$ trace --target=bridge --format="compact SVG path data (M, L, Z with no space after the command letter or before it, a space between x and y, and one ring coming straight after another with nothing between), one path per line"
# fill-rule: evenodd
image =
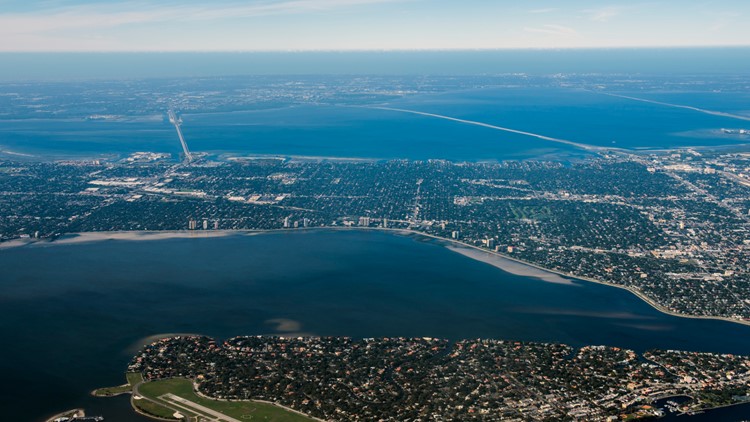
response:
M183 151L186 163L189 163L193 161L193 158L189 150L186 142L184 138L180 127L182 123L182 119L177 117L175 113L172 109L168 109L168 115L170 123L174 125L178 135Z

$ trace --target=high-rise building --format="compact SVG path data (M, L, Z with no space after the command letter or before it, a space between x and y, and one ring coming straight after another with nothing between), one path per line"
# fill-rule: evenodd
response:
M197 221L193 219L190 219L189 222L189 230L195 230L197 227Z

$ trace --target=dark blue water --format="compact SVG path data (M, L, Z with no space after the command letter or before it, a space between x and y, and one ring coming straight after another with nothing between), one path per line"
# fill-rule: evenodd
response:
M748 415L750 415L750 403L745 403L737 405L731 406L716 409L692 415L686 415L675 412L666 411L664 416L658 420L661 422L678 422L682 421L697 422L735 421L747 420ZM689 397L681 397L659 400L654 403L654 406L667 410L667 401L673 401L679 405L689 400Z
M191 150L244 155L265 154L342 157L471 160L498 160L580 155L583 151L567 145L437 118L375 109L329 105L296 105L276 109L218 113L184 113L183 131ZM493 88L415 96L385 104L390 107L421 111L487 123L590 145L631 149L734 144L750 142L750 137L724 136L718 129L746 127L750 122L603 95L578 89L558 88ZM180 153L180 146L173 128L158 116L123 122L87 121L79 119L0 120L0 146L13 151L41 156L103 156L144 151ZM725 93L715 96L703 93L648 97L735 113L750 113L747 95L742 93Z
M457 254L433 242L382 233L313 231L218 238L177 239L156 241L108 241L85 244L40 246L0 250L0 335L4 339L0 354L0 370L5 375L0 405L5 417L31 421L64 409L81 406L108 417L108 421L138 420L129 413L127 401L88 398L89 389L122 383L125 365L144 338L161 333L200 333L221 338L239 335L283 333L364 337L395 336L429 336L456 339L477 337L562 342L575 346L605 344L636 349L665 348L750 354L750 327L726 322L679 318L661 314L626 291L590 283L555 284L513 275ZM277 331L279 319L296 326L293 333Z

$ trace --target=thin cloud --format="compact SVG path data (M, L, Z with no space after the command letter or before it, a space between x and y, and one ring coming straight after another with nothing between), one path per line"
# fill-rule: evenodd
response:
M560 10L559 8L543 8L541 9L537 9L529 10L528 13L533 14L544 14L556 12Z
M532 33L539 33L552 35L569 36L576 36L580 34L574 29L566 26L549 24L539 27L525 27L524 31Z
M163 21L173 19L175 15L165 11L139 12L122 12L108 13L89 11L82 13L78 11L67 11L52 14L38 15L21 14L17 15L0 15L0 32L5 38L16 34L28 34L53 32L63 30L92 29L108 28L126 25Z
M329 11L336 9L342 9L375 4L404 2L404 0L288 0L286 1L268 2L256 5L238 6L216 9L215 7L203 8L200 12L198 19L226 18L231 17L249 17L284 14L297 14L311 12Z
M327 11L386 3L402 2L405 0L286 0L282 1L269 1L248 5L235 4L222 7L218 6L204 7L185 5L165 4L158 6L130 3L128 10L116 5L100 6L76 6L52 9L41 13L24 13L0 14L0 35L7 37L17 34L26 34L52 32L61 30L109 28L127 25L154 23L169 21L199 21L257 17L273 15L296 14Z
M619 7L603 7L605 8L592 9L588 9L583 11L584 15L585 13L591 21L603 23L608 22L612 19L618 16L623 12L623 8Z
M735 12L722 12L718 13L715 13L715 18L712 23L707 27L708 31L713 32L717 32L725 29L729 27L743 23L742 18L742 14Z

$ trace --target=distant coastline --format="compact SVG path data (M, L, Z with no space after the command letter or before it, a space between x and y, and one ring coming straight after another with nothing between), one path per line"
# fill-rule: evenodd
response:
M71 233L52 240L46 239L17 239L0 243L0 250L18 247L39 247L90 243L110 240L137 241L200 238L215 238L233 236L252 236L270 233L326 231L374 231L385 232L408 237L421 237L434 240L447 249L471 259L488 264L511 274L538 279L546 282L573 285L572 279L594 283L626 290L660 312L672 316L684 318L718 320L750 326L750 321L746 321L717 316L692 315L675 312L664 307L640 291L630 286L624 286L550 269L497 252L488 250L456 240L407 229L398 229L371 227L312 227L310 228L254 230L250 229L236 230L124 231L110 231Z

